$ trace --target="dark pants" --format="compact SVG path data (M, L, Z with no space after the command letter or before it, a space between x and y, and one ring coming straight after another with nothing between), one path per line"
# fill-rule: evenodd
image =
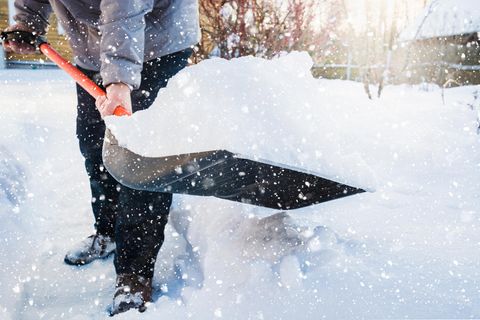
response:
M92 196L92 205L97 233L113 237L116 242L116 249L114 263L117 274L126 273L134 273L149 278L153 277L153 271L156 257L164 239L164 230L172 200L172 195L168 193L155 193L130 189L121 185L106 171L102 161L102 148L105 129L105 125L95 107L95 100L87 92L77 85L78 106L77 111L77 136L79 140L81 153L85 159L85 166L89 177ZM187 60L191 53L191 49L183 51L145 62L143 66L141 88L132 92L132 107L134 112L148 108L154 101L160 88L165 87L169 79L187 65ZM87 70L81 70L91 78L100 83L99 73Z

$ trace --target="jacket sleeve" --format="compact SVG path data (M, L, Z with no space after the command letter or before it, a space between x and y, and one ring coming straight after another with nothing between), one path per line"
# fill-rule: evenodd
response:
M14 20L18 23L24 24L40 34L45 34L48 27L48 20L52 12L52 8L48 0L15 0L14 5L16 13L14 16Z
M100 24L101 38L100 44L101 74L104 86L118 82L122 82L132 86L135 90L140 86L144 52L145 30L145 15L153 9L153 0L102 0L100 8L101 12Z

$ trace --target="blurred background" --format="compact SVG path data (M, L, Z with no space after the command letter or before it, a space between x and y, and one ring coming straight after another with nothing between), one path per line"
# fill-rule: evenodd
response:
M454 86L480 83L480 50L479 46L480 20L480 0L253 0L233 1L229 0L199 0L201 17L202 39L191 60L195 63L215 55L227 59L248 55L270 58L292 51L308 51L314 62L312 72L315 77L360 81L364 83L366 92L370 97L381 96L384 84L415 83L435 83L441 86ZM23 56L2 53L5 57L0 64L0 68L39 68L52 66L37 56ZM48 40L65 55L72 57L62 30L52 16ZM6 27L12 20L13 10L13 0L0 0L0 29Z

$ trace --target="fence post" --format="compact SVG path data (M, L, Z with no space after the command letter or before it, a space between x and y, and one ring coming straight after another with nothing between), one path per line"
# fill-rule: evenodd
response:
M8 23L11 25L13 25L15 22L13 18L13 17L15 13L14 0L8 0Z
M6 59L5 52L3 48L4 47L0 45L0 69L6 69Z
M346 80L350 80L351 78L351 69L352 55L350 49L348 50L348 54L347 71Z

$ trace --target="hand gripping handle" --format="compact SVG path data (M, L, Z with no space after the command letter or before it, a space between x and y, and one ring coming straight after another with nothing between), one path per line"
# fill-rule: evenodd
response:
M0 37L1 41L15 41L19 43L28 43L41 51L46 56L66 72L84 89L92 96L96 99L107 94L102 89L77 68L64 58L46 42L45 37L38 36L26 31L12 31L8 32L1 32ZM131 115L131 113L121 106L117 106L114 111L114 115L119 116Z
M105 96L106 94L101 88L78 69L65 59L47 43L42 43L39 47L41 52L54 62L61 68L65 71L83 88L91 95L97 100L100 96ZM114 115L119 116L131 115L131 113L121 106L117 106L114 111Z
M33 33L26 31L19 30L16 30L12 31L0 32L0 40L4 41L5 42L14 42L24 44L28 44L35 47L37 50L41 43L46 42L44 37L36 35Z

